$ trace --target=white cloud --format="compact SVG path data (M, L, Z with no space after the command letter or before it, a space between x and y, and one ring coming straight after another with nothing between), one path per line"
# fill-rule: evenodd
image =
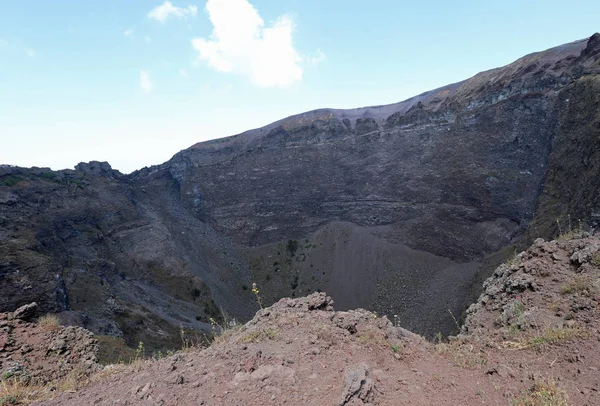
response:
M7 40L0 38L0 47L4 47L9 45L7 44L9 44Z
M189 76L189 75L186 69L185 68L181 68L180 70L179 68L179 72L181 76L188 78Z
M151 37L150 37L146 35L144 38L145 42L148 44L150 44L152 41Z
M127 37L131 36L134 32L134 30L135 29L131 28L124 31L124 36Z
M314 67L315 67L325 60L326 58L325 54L324 54L319 48L315 54L306 55L303 60L308 64Z
M149 94L152 90L153 86L152 81L150 75L148 71L141 70L140 73L140 86L143 91L147 94Z
M186 8L177 7L173 5L170 1L165 1L162 5L158 6L151 10L148 14L148 18L157 20L163 23L171 16L178 18L186 18L189 16L196 16L198 10L195 5L191 5Z
M198 61L205 62L212 68L221 72L227 72L242 75L248 77L257 85L263 87L287 87L302 80L303 69L300 65L303 59L295 49L292 42L292 35L295 25L289 16L281 16L272 25L267 26L253 5L246 0L207 0L206 11L213 25L213 31L209 39L197 38L192 39L192 45L199 52Z
M26 47L24 50L27 55L28 56L32 58L36 56L36 51L31 48Z

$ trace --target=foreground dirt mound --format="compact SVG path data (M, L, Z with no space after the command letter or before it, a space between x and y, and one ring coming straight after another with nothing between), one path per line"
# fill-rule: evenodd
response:
M599 291L600 238L589 236L548 242L537 240L534 246L500 267L485 283L485 292L471 308L461 334L447 342L432 343L366 310L334 312L331 298L320 292L301 299L282 299L271 307L261 310L244 326L226 331L207 349L185 351L159 361L144 361L125 366L109 366L94 378L92 384L77 393L64 393L45 403L49 405L333 405L551 405L600 405L598 370L600 366Z
M545 333L552 332L565 335L582 336L598 334L599 322L598 304L600 300L600 238L586 234L569 239L564 238L546 243L543 239L537 239L532 247L516 256L507 263L497 268L492 276L485 281L483 293L475 304L471 305L467 312L468 316L463 327L464 333L486 339L505 340L514 339L520 333L529 333L541 343Z
M22 384L42 384L63 378L70 374L75 374L78 379L97 370L99 366L97 356L98 348L96 340L90 332L82 328L74 327L61 327L53 316L42 317L38 322L30 321L36 312L37 304L33 303L24 306L11 313L0 313L0 377L3 382L16 381Z

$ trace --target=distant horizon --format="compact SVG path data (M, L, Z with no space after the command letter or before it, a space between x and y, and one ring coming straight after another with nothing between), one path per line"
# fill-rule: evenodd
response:
M178 152L201 142L234 136L298 114L323 109L346 110L395 104L432 90L466 80L479 73L504 66L524 56L575 41L585 40L598 31L594 10L600 10L595 1L581 1L565 10L558 1L546 1L543 7L509 0L501 5L441 2L405 5L389 0L382 0L377 7L365 8L363 3L290 0L284 3L265 0L152 1L146 2L91 1L80 4L62 0L53 5L27 0L6 5L0 18L0 77L6 80L0 81L0 163L24 167L48 167L54 170L73 168L78 162L107 161L124 174L166 162ZM513 7L520 9L519 15L497 14Z

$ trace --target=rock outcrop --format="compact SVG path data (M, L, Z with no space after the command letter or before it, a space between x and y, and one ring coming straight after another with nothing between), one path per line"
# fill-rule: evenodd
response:
M27 321L22 319L22 308L14 313L0 313L0 376L3 381L15 380L24 384L42 384L61 379L72 373L74 379L80 380L96 371L100 368L98 356L98 346L96 338L88 331L79 327L63 327L53 318L51 323L39 323L33 320Z

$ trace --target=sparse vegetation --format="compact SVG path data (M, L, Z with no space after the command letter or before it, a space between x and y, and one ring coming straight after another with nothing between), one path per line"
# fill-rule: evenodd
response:
M53 181L57 178L57 174L54 172L45 172L40 175L41 177L42 178L48 180Z
M271 340L277 338L281 333L281 329L271 328L267 328L265 329L261 329L252 331L248 333L237 339L237 343L252 343L260 340L266 338Z
M514 335L522 331L528 330L531 326L529 322L525 317L525 306L521 300L517 297L512 304L512 319L508 320L509 324L509 334Z
M575 234L581 234L585 231L583 223L581 219L578 219L576 228L572 228L572 223L571 216L570 213L567 217L567 228L563 230L560 220L556 219L557 226L558 226L559 233L558 240L567 240L572 239Z
M288 240L287 245L286 247L288 252L289 252L291 257L294 257L299 246L298 241L294 240Z
M365 332L358 335L358 343L364 345L373 345L378 346L389 347L391 344L387 341L386 337L381 334L381 333L376 331L374 332Z
M56 389L62 392L73 392L85 386L89 383L89 378L83 366L79 364L76 368L71 371L64 377L58 381L56 385Z
M560 308L560 303L556 301L552 301L549 305L549 309L554 313L556 313L560 311L561 307Z
M391 347L393 353L403 353L401 352L405 349L405 345L403 344L392 344Z
M541 382L536 382L527 392L517 399L512 402L512 406L568 406L568 397L565 391L553 383Z
M16 405L21 404L27 404L39 399L39 392L44 389L42 386L38 387L35 387L31 384L24 384L16 380L12 380L8 381L0 381L0 406Z
M513 253L506 263L507 265L512 266L518 264L519 260L518 252L517 251L517 246L513 247Z
M572 327L562 328L555 327L543 330L540 334L527 340L528 346L538 350L543 349L551 345L557 344L579 338L589 338L590 333L580 328L570 328Z
M212 329L212 341L221 341L225 340L240 329L243 326L234 318L230 317L226 311L221 307L221 312L222 324L217 323L215 319L211 317L210 321ZM206 338L207 344L210 344L211 339Z
M145 344L141 341L139 341L138 345L135 352L135 360L137 360L143 357L145 352L144 345Z
M257 302L261 310L263 308L262 303L262 299L256 283L253 283L252 286L252 292L256 297Z
M5 397L1 397L0 400L0 404L1 406L8 405L14 405L18 404L18 399L13 395L8 395Z
M448 311L454 323L457 330L455 331L460 332L461 330L461 326L457 319L454 315L452 311L449 308ZM397 316L394 317L397 318Z
M4 379L0 380L0 406L19 405L26 405L45 400L57 395L58 392L74 391L87 385L90 381L85 374L80 370L74 370L60 380L43 383L33 380L26 382L16 379Z
M22 180L22 178L18 176L14 175L10 175L8 176L3 177L0 179L0 183L6 186L10 187L14 186Z
M574 294L579 293L588 295L594 292L595 288L594 284L591 278L587 277L580 276L576 276L566 285L562 288L561 293L564 294Z
M487 364L487 360L483 352L482 352L474 346L463 340L455 340L447 343L443 342L439 342L433 346L438 354L447 356L452 359L455 365L459 367L468 369Z
M42 328L47 331L53 331L59 329L61 326L59 321L56 315L50 314L49 314L41 316L38 320L38 325Z

